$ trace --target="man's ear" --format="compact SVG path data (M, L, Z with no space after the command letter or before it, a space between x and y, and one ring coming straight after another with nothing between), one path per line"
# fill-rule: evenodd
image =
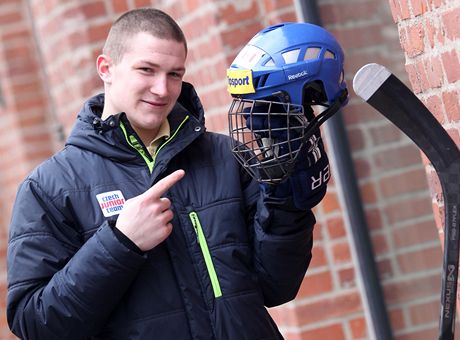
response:
M112 74L111 74L113 62L111 58L108 56L103 54L98 56L96 61L97 63L97 71L99 76L104 83L111 83L112 79Z

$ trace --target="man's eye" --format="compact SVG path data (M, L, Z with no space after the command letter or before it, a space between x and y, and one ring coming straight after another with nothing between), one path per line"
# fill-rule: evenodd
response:
M138 69L143 72L149 73L153 72L153 69L151 68L145 67L142 67L138 68Z

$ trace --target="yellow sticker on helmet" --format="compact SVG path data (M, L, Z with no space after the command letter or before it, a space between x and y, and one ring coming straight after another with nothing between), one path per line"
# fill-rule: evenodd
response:
M230 94L242 94L255 93L254 84L253 86L252 70L245 70L227 69L227 78L228 84L227 89Z

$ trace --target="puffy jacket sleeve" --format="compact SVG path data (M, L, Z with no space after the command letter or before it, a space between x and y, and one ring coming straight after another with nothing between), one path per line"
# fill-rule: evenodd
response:
M113 309L136 275L145 260L143 256L129 249L118 240L111 227L105 222L83 245L81 236L62 214L49 197L32 180L26 180L19 188L12 216L7 256L8 274L7 316L10 329L21 339L84 339L95 332L103 325Z
M252 192L254 204L248 204L251 208L248 214L253 230L254 264L264 296L266 306L270 307L282 304L294 299L299 289L312 257L311 253L313 241L313 228L316 221L311 209L300 210L295 207L290 198L280 200L264 190L259 190L258 184L253 182L246 188Z

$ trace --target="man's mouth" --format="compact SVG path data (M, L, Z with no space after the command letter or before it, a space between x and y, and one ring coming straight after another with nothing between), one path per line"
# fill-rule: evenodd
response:
M144 100L140 100L143 102L156 107L162 107L167 105L167 103L166 102L154 101Z

